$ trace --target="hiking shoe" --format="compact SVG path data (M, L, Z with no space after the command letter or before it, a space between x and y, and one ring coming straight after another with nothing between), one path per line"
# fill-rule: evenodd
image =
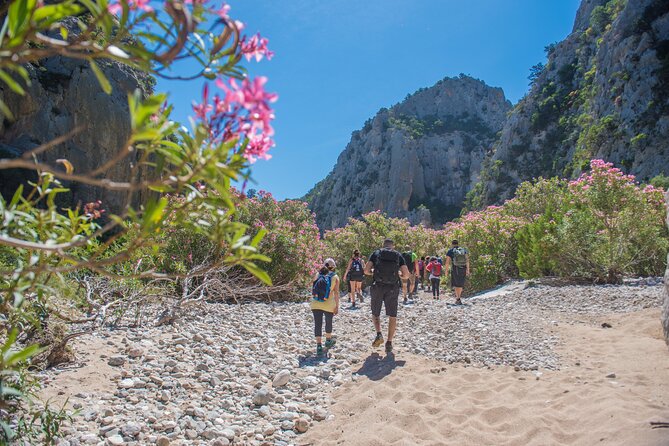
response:
M319 356L323 355L323 346L321 344L317 344L316 353L317 356Z
M463 305L463 301L462 303L461 299L458 298L457 300L456 298L455 305Z
M384 340L382 335L381 334L377 334L372 344L373 347L378 347L382 344Z
M358 309L358 308L355 303L353 303L349 306L351 307L348 307L349 310L353 310Z
M386 353L388 353L392 352L393 348L392 343L391 341L387 341L385 344L385 349Z
M332 339L327 339L324 345L326 349L328 349L332 347L336 344L336 340Z

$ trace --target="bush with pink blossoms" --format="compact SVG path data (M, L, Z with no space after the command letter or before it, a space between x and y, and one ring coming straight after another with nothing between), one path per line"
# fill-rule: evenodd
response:
M592 160L590 171L568 185L567 190L568 201L563 208L564 218L558 230L560 245L558 262L560 275L568 275L584 277L600 282L619 283L625 275L658 275L664 272L669 241L664 220L666 212L662 190L651 186L643 187L635 182L635 178L600 160Z
M267 271L275 285L280 285L293 283L300 286L304 286L311 281L313 275L322 264L321 254L323 250L318 228L315 223L315 216L308 208L305 202L294 200L276 201L269 192L261 191L249 198L242 194L238 194L234 219L249 226L251 235L263 230L268 232L259 244L260 251L271 259L271 262L264 264L263 268Z
M408 220L389 217L379 211L375 211L364 215L359 219L350 219L346 226L325 232L324 237L325 250L324 255L334 258L343 273L354 250L359 249L363 257L368 258L373 252L381 247L384 239L388 237L394 240L396 248L402 252L408 247L418 254L436 254L439 250L441 243L439 239L440 232L423 226L411 226Z
M669 240L666 229L663 223L665 212L662 188L638 185L633 176L624 174L621 170L601 160L591 160L590 170L571 182L554 179L525 183L519 187L516 197L505 205L511 212L528 221L516 236L519 246L517 263L522 277L538 277L544 275L553 275L586 279L601 283L618 283L627 275L659 275L664 271Z
M550 275L591 280L600 283L617 283L626 275L659 275L664 271L669 243L669 235L664 224L665 208L662 188L638 185L633 177L600 160L592 160L589 171L576 180L540 179L520 185L514 198L499 206L492 206L480 211L471 212L438 230L410 225L406 219L390 218L378 211L367 214L358 219L350 219L347 226L325 232L325 255L334 257L343 269L354 249L360 249L365 257L379 247L385 237L394 238L397 250L403 251L408 246L419 255L445 255L452 239L457 239L470 250L471 274L465 293L469 294L489 288L509 279L518 277L531 278Z

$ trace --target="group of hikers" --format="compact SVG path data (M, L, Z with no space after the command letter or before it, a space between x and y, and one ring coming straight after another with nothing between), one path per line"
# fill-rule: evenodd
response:
M356 309L356 301L363 302L363 294L362 289L365 276L371 277L370 295L372 318L376 334L371 346L378 347L384 343L380 317L383 306L388 317L388 330L385 346L386 353L392 352L394 335L396 330L400 288L403 294L403 303L407 305L412 303L411 298L417 297L419 287L428 293L431 289L433 299L439 299L441 279L445 272L450 271L451 286L455 291L455 305L462 305L461 297L467 277L470 273L469 251L453 240L444 260L438 256L419 258L410 248L402 253L394 249L394 242L390 239L385 239L382 248L374 251L365 263L360 252L356 249L348 263L343 277L349 282L350 309ZM336 342L333 337L333 317L339 312L341 280L336 271L336 261L329 257L314 278L312 289L311 309L314 317L314 331L317 347L317 354L321 355L325 349L331 348ZM325 321L325 344L322 343L323 331L323 321Z

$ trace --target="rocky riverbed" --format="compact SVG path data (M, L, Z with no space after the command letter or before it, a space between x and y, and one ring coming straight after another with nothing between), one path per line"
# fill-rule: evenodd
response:
M360 378L357 372L373 351L370 345L374 334L369 315L368 298L359 310L349 310L344 298L341 312L335 319L335 334L338 342L325 358L314 356L311 313L307 304L251 304L239 305L203 304L173 326L103 330L76 339L77 363L44 372L45 395L61 402L69 397L68 405L78 411L60 444L131 445L157 444L162 445L288 445L297 442L299 435L330 416L333 389ZM512 366L515 370L560 369L561 363L555 348L562 342L554 328L562 324L589 324L589 317L659 307L664 293L660 280L631 282L622 286L555 286L524 284L503 295L492 293L467 300L464 306L453 306L445 300L436 301L424 293L414 304L401 307L394 352L418 354L449 363L458 362L473 367Z

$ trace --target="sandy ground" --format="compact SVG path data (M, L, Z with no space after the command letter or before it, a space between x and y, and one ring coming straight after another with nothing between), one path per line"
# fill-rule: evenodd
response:
M41 401L48 401L57 408L66 403L69 408L73 408L73 401L72 396L80 394L112 392L116 391L116 386L112 378L119 375L119 370L107 364L108 357L115 355L118 349L109 343L113 340L119 343L123 334L118 335L104 339L91 335L83 335L73 346L77 361L71 364L61 365L61 372L54 382L48 380L44 382L45 386L40 395Z
M651 429L650 421L669 421L669 350L660 336L659 309L652 309L624 315L570 318L555 315L559 322L555 328L564 341L560 349L562 368L558 371L518 372L510 367L480 368L437 362L403 352L399 333L395 354L386 356L382 350L371 351L362 358L357 381L348 383L335 393L334 419L318 424L298 439L300 445L609 445L669 446L669 429ZM601 328L603 321L611 324L612 328Z

